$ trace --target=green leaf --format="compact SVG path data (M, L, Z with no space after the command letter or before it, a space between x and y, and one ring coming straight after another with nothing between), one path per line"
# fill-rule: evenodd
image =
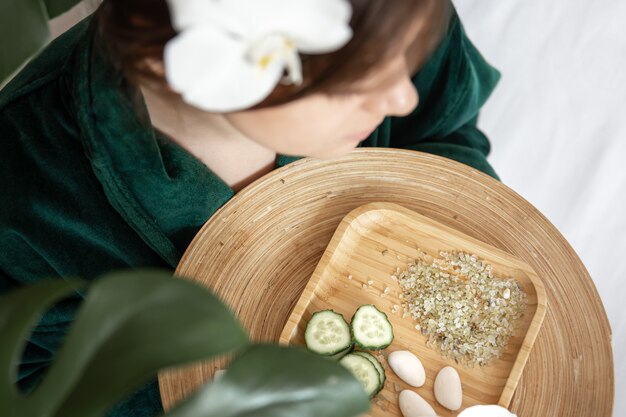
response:
M0 81L4 80L22 65L25 61L39 50L46 42L49 37L48 16L41 0L0 0Z
M2 343L0 343L0 416L20 415L12 413L13 405L23 400L14 383L16 379L19 360L24 348L26 338L31 330L45 311L47 306L70 294L86 284L76 280L55 280L51 281L43 281L36 285L21 288L8 295L0 296L0 332Z
M80 2L80 0L42 0L47 10L49 18L51 19L67 11Z
M338 363L303 349L264 345L256 345L232 362L226 373L201 389L167 415L171 417L345 417L358 415L368 411L371 403L360 382Z
M175 279L163 272L147 271L115 273L98 279L89 289L86 300L78 313L75 321L54 362L38 387L28 396L12 403L10 413L0 415L27 417L35 416L68 417L99 417L111 406L152 377L161 368L196 361L243 348L249 343L245 332L222 303L207 290L187 280Z
M249 346L243 330L216 297L192 282L174 278L156 270L110 274L99 279L89 287L86 298L67 337L43 380L29 396L18 395L14 385L16 363L28 330L51 302L82 287L79 281L49 281L27 287L0 298L0 332L3 342L0 346L0 370L4 377L0 381L0 416L9 417L94 417L103 415L108 408L143 383L159 369L202 359ZM361 414L369 409L369 400L360 383L345 369L336 362L299 348L258 345L248 349L233 362L226 374L213 383L202 388L174 410L168 417L346 417Z

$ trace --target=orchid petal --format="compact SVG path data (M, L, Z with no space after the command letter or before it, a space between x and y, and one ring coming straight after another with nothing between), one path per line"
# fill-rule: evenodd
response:
M167 80L173 89L181 94L186 102L207 111L222 112L239 110L255 105L268 96L280 81L287 84L300 84L302 80L302 70L299 52L314 54L332 52L344 46L353 35L349 23L353 10L348 0L167 0L172 18L172 24L180 33L167 43L164 54ZM281 78L286 69L287 75Z
M279 54L270 55L270 49L262 66L249 58L249 45L226 34L220 29L209 26L203 26L184 31L166 44L164 58L167 80L171 87L182 95L185 102L206 111L217 112L224 112L240 110L258 104L271 93L279 81L285 66L285 59Z
M348 0L225 0L221 3L225 14L239 17L245 21L245 25L248 31L248 36L252 38L260 37L272 33L280 33L292 39L299 50L305 53L324 53L334 51L345 45L352 36L352 31L349 25L352 10Z
M233 34L236 34L242 37L248 37L249 31L246 26L245 20L239 15L223 7L223 3L209 0L167 0L168 5L170 12L172 25L178 32L194 27L200 26L213 25Z

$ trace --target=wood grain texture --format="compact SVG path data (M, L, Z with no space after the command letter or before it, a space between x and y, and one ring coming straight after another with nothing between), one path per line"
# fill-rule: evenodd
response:
M440 417L452 417L458 414L437 404L434 395L434 380L439 370L446 366L452 366L459 372L464 390L461 410L473 405L484 404L498 404L508 407L545 315L546 309L546 295L542 281L527 264L511 255L393 203L370 203L353 210L342 220L281 333L279 343L304 346L304 332L313 312L331 308L349 320L361 304L373 304L386 314L393 327L395 337L393 343L383 351L374 353L386 369L387 380L384 388L374 399L370 417L392 417L401 415L398 404L398 389L413 389L430 403ZM483 367L465 367L450 359L445 359L436 351L426 346L427 337L416 330L413 318L402 318L403 311L393 312L393 306L402 305L400 285L391 278L397 269L405 270L410 260L420 258L420 251L432 257L439 257L439 251L462 251L476 255L493 266L494 274L498 277L514 278L528 297L526 311L501 358ZM409 350L416 354L425 367L427 379L423 387L414 388L400 380L387 366L386 355L397 350Z
M353 209L371 202L396 203L523 260L542 278L549 303L545 318L511 402L511 409L521 417L552 416L583 417L611 417L614 381L610 327L599 296L587 271L571 247L553 225L530 204L503 184L471 168L447 159L412 151L370 148L357 150L343 158L330 161L301 160L273 172L257 181L236 195L206 223L187 250L175 273L213 289L231 307L255 340L278 342L281 331L340 222ZM167 409L211 377L213 370L224 363L214 362L161 373L159 379L163 405Z

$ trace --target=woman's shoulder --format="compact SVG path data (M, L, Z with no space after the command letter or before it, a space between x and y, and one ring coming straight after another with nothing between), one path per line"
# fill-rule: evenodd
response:
M27 187L25 181L45 183L43 175L33 178L35 172L49 172L48 168L58 160L62 160L59 165L67 166L71 153L68 144L75 144L78 132L71 107L71 76L69 72L73 53L77 42L84 32L83 22L69 32L55 40L19 72L8 85L0 91L0 176L0 191L9 198L19 199L24 194L19 187ZM6 211L6 206L0 213Z
M19 192L15 185L32 176L32 172L49 172L48 167L58 161L58 165L67 166L72 153L71 149L80 147L77 140L79 130L72 104L73 62L78 42L85 36L88 21L84 21L53 41L24 67L0 92L0 173L3 179L0 183L0 190L4 193L8 193L12 190ZM37 181L44 182L41 175Z
M36 232L41 230L39 223L32 220L41 215L42 207L55 207L64 199L70 199L75 206L77 184L84 184L84 190L93 187L90 182L90 169L80 138L81 132L72 103L73 79L72 71L74 52L80 39L84 36L87 22L82 22L65 34L55 40L18 73L14 79L0 92L0 194L5 197L7 203L0 206L0 226L5 233L0 233L0 237L6 237L9 230L16 229L22 237L22 232L30 227ZM3 243L0 238L0 252Z
M5 109L15 102L28 97L28 95L41 89L45 89L48 85L53 84L61 78L71 76L75 51L80 41L88 34L89 18L87 18L54 40L37 55L0 91L0 118Z

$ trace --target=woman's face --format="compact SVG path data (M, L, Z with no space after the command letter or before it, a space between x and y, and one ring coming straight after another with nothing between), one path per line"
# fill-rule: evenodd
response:
M404 47L395 58L379 66L366 78L358 81L354 87L358 92L347 95L333 96L315 94L277 106L224 114L229 123L244 135L261 145L280 154L328 159L343 155L351 151L375 129L386 116L403 116L411 113L418 103L418 93L411 80L415 52L414 41L418 27L408 31Z

